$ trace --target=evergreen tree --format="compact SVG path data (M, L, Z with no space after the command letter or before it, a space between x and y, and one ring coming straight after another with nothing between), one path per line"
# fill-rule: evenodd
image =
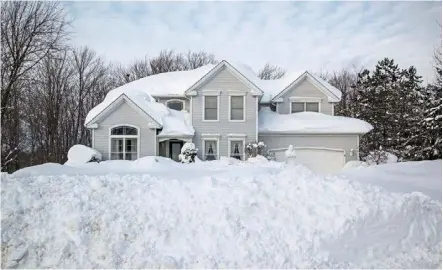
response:
M392 59L385 58L377 64L375 69L372 73L367 70L359 73L356 88L355 104L349 109L353 110L352 115L366 121L373 125L374 129L363 137L360 144L362 156L366 156L371 152L380 149L390 152L399 157L399 160L408 159L413 155L408 146L411 141L411 137L417 132L416 125L420 121L421 111L421 99L419 93L420 85L420 77L416 75L416 71L414 67L404 70L400 69Z
M434 83L427 86L424 91L425 108L423 118L421 122L421 127L424 134L423 137L423 145L421 155L422 159L430 160L442 158L442 72L441 49L440 47L434 54L436 78Z

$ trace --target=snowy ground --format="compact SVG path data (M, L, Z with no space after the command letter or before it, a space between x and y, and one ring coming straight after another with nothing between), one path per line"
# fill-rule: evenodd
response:
M441 179L441 160L432 162L393 164L350 170L337 175L316 174L301 166L286 166L280 163L264 163L260 160L239 163L228 160L191 164L179 164L166 159L156 159L148 157L134 162L117 161L73 166L49 164L27 168L10 175L3 174L1 183L2 245L2 268L18 267L23 268L158 268L346 268L441 268L441 185L432 185Z

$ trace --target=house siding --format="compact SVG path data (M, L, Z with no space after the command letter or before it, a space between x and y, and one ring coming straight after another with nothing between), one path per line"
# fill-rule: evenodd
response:
M234 75L225 67L224 67L204 84L196 90L197 96L193 97L192 121L195 131L193 142L199 150L197 155L201 160L203 152L202 139L202 134L220 134L219 143L219 156L228 156L228 134L242 134L246 135L245 140L245 144L256 140L257 130L256 124L257 104L257 97L252 96L249 88ZM219 103L219 122L203 122L203 97L202 90L220 90ZM229 122L229 94L227 90L234 90L247 91L245 98L245 122Z
M283 101L277 105L279 115L280 114L290 114L290 102L289 98L297 96L298 97L310 97L321 98L320 112L325 114L332 115L333 113L333 107L332 109L333 103L328 103L328 97L322 92L314 85L305 78L301 83L297 85L292 87L283 97L282 95Z
M184 101L184 109L188 112L190 112L190 100L186 98L182 97L157 97L153 96L156 98L157 102L164 104L166 107L167 105L167 101L170 100L180 100Z
M139 127L140 137L140 150L139 157L157 155L156 138L156 130L148 128L148 123L156 123L153 119L148 116L142 116L123 100L120 105L119 105L99 122L97 122L98 128L94 130L94 148L102 154L105 160L109 159L110 128L117 125L130 124Z
M341 149L345 150L345 158L346 162L354 160L359 160L358 156L358 147L359 135L351 134L348 135L344 134L343 135L339 134L324 135L314 134L296 134L298 135L281 134L277 135L261 134L259 132L259 141L263 141L269 150L285 148L287 149L289 145L293 145L295 147L320 147L337 149ZM354 152L352 156L350 154L352 149L354 149Z

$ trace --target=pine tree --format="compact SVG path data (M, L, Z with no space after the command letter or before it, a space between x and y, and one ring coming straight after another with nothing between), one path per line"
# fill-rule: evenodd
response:
M363 137L360 144L362 156L368 155L371 152L381 148L399 157L399 160L408 159L412 153L409 153L408 140L418 131L414 128L420 120L420 104L419 91L420 77L416 75L416 70L412 67L406 70L402 70L396 65L392 59L385 58L377 64L373 72L365 70L359 74L356 86L356 91L355 104L351 108L355 117L359 118L368 122L374 126L374 129Z
M434 56L436 77L434 84L428 85L424 90L424 99L425 108L423 118L421 122L421 127L424 134L423 145L421 155L422 159L430 160L442 158L442 71L441 48L436 51Z

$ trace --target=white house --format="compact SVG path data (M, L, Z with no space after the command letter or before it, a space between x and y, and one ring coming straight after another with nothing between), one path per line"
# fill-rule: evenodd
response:
M309 72L291 73L278 80L262 80L246 65L223 61L216 65L207 65L194 70L163 73L143 78L124 85L109 92L104 101L92 109L86 117L85 124L92 132L92 147L102 153L104 159L136 159L143 156L156 155L167 157L177 160L184 142L193 142L199 150L198 157L202 160L218 159L222 156L230 156L241 159L245 158L245 145L250 142L263 141L276 156L277 161L284 159L284 151L292 144L297 154L297 161L315 170L330 172L338 171L347 161L359 159L359 138L372 129L371 125L361 120L334 115L334 106L341 100L341 92L320 78Z

